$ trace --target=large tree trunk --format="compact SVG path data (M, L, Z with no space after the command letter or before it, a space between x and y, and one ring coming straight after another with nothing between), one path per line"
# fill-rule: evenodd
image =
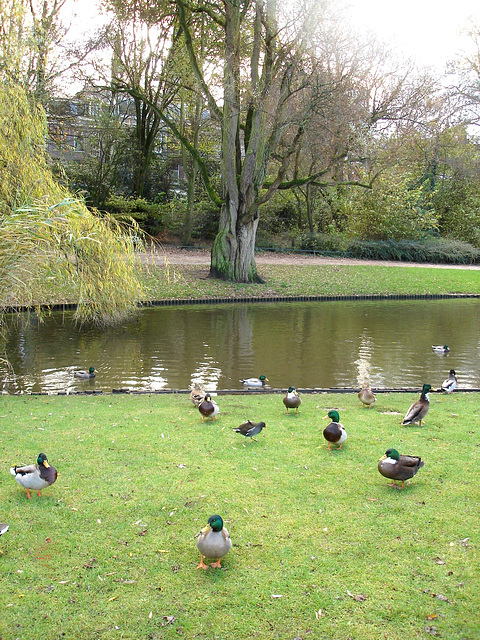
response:
M258 214L254 216L248 215L242 222L242 216L232 202L228 202L221 207L219 231L213 245L211 253L211 261L210 276L232 281L248 283L264 281L258 276L255 260L255 241L258 222Z

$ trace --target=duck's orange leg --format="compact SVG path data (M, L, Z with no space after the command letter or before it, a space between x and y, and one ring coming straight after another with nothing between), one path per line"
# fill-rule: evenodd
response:
M201 560L200 562L196 568L197 569L201 568L205 570L208 568L203 561L204 557L205 556L201 555Z
M31 496L28 488L26 489L27 493L27 498L30 499L31 499Z
M215 563L211 563L210 566L213 568L221 568L221 558L219 558Z

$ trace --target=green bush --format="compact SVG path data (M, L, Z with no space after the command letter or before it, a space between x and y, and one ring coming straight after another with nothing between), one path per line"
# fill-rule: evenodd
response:
M429 240L399 240L371 241L355 240L349 243L347 250L349 256L361 259L382 260L407 261L422 263L447 264L469 264L480 263L480 250L467 243L455 240L445 239L433 239Z
M118 195L112 195L105 202L104 209L117 219L133 218L138 224L141 229L151 236L157 235L164 227L162 205L150 202L142 198L129 198Z
M300 235L300 249L305 250L309 250L327 253L332 252L346 252L346 243L343 237L338 234L312 233L307 234Z

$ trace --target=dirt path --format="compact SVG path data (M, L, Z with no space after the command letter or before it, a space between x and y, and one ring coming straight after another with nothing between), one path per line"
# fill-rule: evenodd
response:
M480 270L480 265L452 265L403 262L393 261L382 261L362 260L350 258L337 258L308 254L262 252L256 255L256 261L258 265L282 264L307 265L375 265L413 267ZM188 250L163 245L155 259L158 264L164 264L166 255L169 264L197 265L208 266L210 262L210 251L198 249Z

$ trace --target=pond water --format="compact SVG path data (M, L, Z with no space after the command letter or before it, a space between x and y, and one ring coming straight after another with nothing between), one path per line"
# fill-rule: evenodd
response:
M377 388L421 387L424 381L438 387L452 368L456 370L460 388L480 388L480 299L451 299L446 300L351 301L201 305L146 308L134 319L118 327L105 330L80 328L73 323L71 313L54 313L40 324L34 314L21 314L10 318L11 328L7 344L7 354L15 374L4 386L3 392L46 392L51 393L95 390L110 391L114 388L148 391L189 388L196 380L210 390L241 389L240 378L265 374L272 388L307 388L358 387L364 379ZM74 369L95 366L97 374L94 380L79 380L73 377ZM451 352L445 356L434 353L430 346L435 344L448 344Z

